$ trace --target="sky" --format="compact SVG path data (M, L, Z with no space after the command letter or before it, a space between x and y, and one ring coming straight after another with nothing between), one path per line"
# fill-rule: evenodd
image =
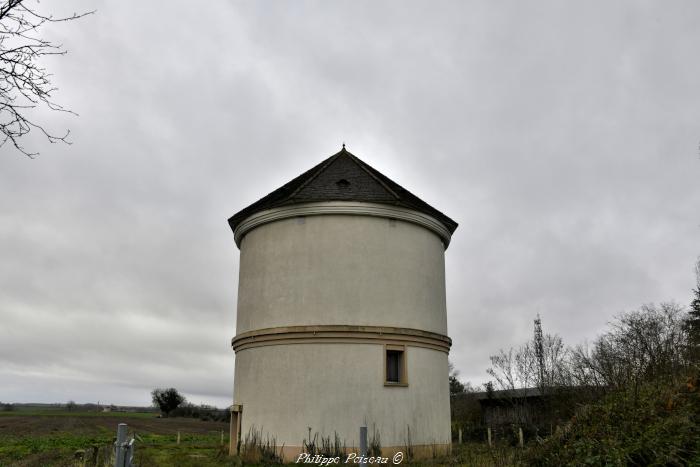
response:
M460 223L446 254L448 326L453 345L450 356L462 379L476 385L488 381L489 356L530 339L536 314L541 315L545 333L559 334L569 346L593 340L614 316L652 302L690 303L694 263L700 254L700 80L700 3L693 1L533 1L167 2L70 1L40 3L41 11L59 16L96 9L94 14L79 20L48 25L42 34L70 52L44 61L56 88L53 99L79 116L39 109L34 118L56 134L70 128L70 145L48 143L36 131L23 138L24 146L41 154L31 160L6 145L0 149L0 402L94 402L148 406L153 387L177 387L191 402L225 406L231 403L239 253L226 219L348 144L349 151Z

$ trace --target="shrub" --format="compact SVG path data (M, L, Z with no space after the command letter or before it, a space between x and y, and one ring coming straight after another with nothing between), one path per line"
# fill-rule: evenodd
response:
M582 407L567 425L559 432L540 444L532 447L526 453L525 460L527 464L536 466L567 465L698 465L700 461L700 395L697 378L690 378L686 385L676 387L655 382L648 382L634 389L623 389L612 392L598 402Z

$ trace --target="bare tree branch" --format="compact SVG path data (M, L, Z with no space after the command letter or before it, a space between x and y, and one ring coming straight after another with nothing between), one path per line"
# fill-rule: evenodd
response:
M26 0L6 0L0 3L0 147L9 143L18 151L31 158L39 154L28 150L21 144L21 138L33 130L38 131L45 136L50 143L61 142L71 144L68 138L71 131L67 130L62 134L57 134L31 119L31 110L39 106L44 106L51 110L78 115L53 101L53 92L57 90L51 83L51 74L40 64L42 56L63 55L67 53L60 44L56 44L42 38L38 34L43 24L75 20L94 13L94 11L63 17L56 17L39 13L36 9L26 6Z

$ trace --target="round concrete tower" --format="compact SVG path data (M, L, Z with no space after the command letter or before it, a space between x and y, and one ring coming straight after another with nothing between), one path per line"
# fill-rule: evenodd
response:
M337 435L349 450L359 447L359 426L366 425L378 433L384 454L412 449L415 456L450 449L448 354L452 340L447 336L444 254L457 224L344 149L228 219L241 254L236 335L231 342L236 355L232 425L243 439L252 430L259 430L283 446L286 459L295 458L303 449L304 440L318 433L318 438Z

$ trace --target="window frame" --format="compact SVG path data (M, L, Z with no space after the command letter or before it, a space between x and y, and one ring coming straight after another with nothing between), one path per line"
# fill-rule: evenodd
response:
M384 387L408 387L407 366L406 362L407 360L407 356L406 345L388 344L384 344L384 359L383 357L384 365ZM388 359L389 351L400 352L399 363L399 381L388 381Z

